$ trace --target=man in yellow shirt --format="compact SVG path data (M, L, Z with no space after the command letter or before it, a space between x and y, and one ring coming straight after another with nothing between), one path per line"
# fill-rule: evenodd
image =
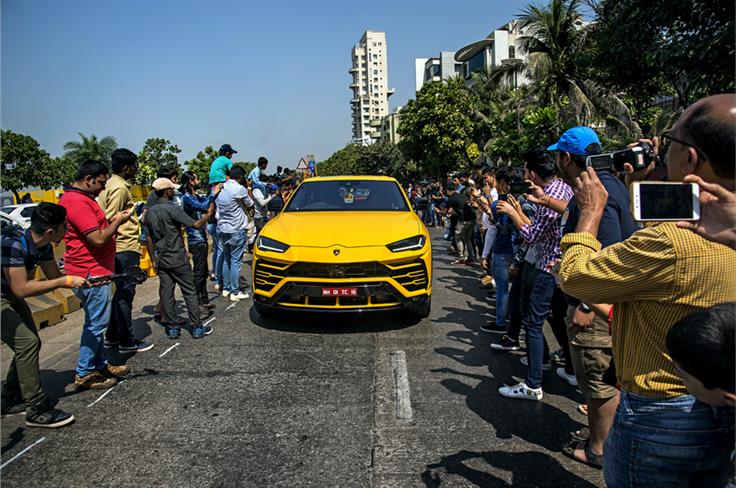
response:
M132 180L137 173L137 157L131 150L120 148L112 152L112 170L114 174L108 179L104 189L100 194L98 200L108 219L119 212L130 211L130 219L118 227L115 236L116 247L115 262L115 273L123 273L127 267L140 266L140 227L137 215L133 208L134 202L130 189ZM132 307L135 294L135 284L127 280L117 280L115 292L113 297L110 323L105 334L105 347L110 348L117 346L120 353L128 354L145 351L152 348L154 344L136 339L131 329L132 323Z
M595 236L607 198L606 192L593 170L589 169L576 180L576 200L580 210L580 217L574 233L567 234L562 241L563 255L559 272L563 291L587 303L613 303L612 340L618 378L621 388L621 401L604 449L604 474L608 487L659 486L724 486L731 451L734 441L734 410L730 407L711 408L689 395L668 354L665 341L669 328L685 315L720 303L736 301L736 251L708 240L671 222L647 226L623 242L602 249ZM671 131L663 136L669 181L682 181L686 175L693 174L734 191L734 153L736 149L736 94L725 94L705 98L688 107Z

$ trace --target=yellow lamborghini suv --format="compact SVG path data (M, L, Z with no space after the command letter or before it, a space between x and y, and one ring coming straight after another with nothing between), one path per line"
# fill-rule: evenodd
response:
M255 309L264 316L276 310L345 311L359 312L376 310L403 309L415 316L424 317L429 315L431 304L432 253L428 231L413 210L404 192L396 180L388 177L360 176L314 177L304 181L290 198L282 212L262 229L253 252L252 279Z

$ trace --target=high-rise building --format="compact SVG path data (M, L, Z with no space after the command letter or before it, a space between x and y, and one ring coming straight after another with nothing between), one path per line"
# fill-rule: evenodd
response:
M364 144L371 144L375 138L380 137L380 131L381 119L389 113L388 97L396 91L388 88L387 51L386 33L367 30L364 33L359 42L352 50L352 68L348 71L352 76L352 82L350 86L353 92L351 101L352 111L352 124L353 142Z
M453 77L462 76L462 63L454 60L455 52L450 52L442 51L438 57L426 58L415 58L415 65L416 89L417 93L424 84L430 81L443 81Z

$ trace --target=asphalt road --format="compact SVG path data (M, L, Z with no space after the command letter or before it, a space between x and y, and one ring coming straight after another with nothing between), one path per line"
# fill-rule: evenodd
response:
M496 388L522 379L526 369L519 362L520 353L494 354L487 345L497 337L478 330L488 318L489 302L476 283L481 271L474 267L452 267L439 231L434 230L435 269L432 315L419 323L396 314L262 318L251 309L251 299L233 305L220 299L211 324L215 333L197 342L184 333L178 341L169 341L150 315L152 303L137 299L136 331L157 343L153 350L128 358L133 374L112 390L76 392L72 386L77 352L74 347L57 351L51 369L42 366L43 381L51 395L77 419L74 425L56 430L27 428L22 417L6 417L1 422L2 450L0 476L3 487L305 487L427 487L502 486L588 487L603 486L601 472L566 459L561 452L570 432L582 427L586 419L574 410L583 397L551 372L545 373L543 402L527 402L501 398ZM127 360L112 354L113 362Z

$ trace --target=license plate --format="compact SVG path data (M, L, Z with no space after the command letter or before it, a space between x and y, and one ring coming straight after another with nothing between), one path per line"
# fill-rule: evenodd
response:
M322 297L353 297L358 296L358 288L322 288Z

